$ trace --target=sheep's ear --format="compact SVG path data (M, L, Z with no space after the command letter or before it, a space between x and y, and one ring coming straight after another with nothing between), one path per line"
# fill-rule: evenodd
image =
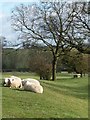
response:
M12 85L11 84L11 82L9 78L8 80L8 86Z

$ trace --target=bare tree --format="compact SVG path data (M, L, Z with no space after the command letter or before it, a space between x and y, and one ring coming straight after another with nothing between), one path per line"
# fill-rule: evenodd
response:
M90 25L89 27L90 21L90 2L75 2L74 4L73 2L72 8L72 10L74 6L76 8L74 12L75 17L73 17L73 21L71 30L72 32L71 34L69 30L68 32L68 39L69 37L71 44L70 42L71 46L75 47L78 51L79 51L83 53L90 54L90 40L89 42L90 36Z
M27 6L23 5L23 4L15 8L12 12L12 25L15 30L20 33L20 39L23 39L25 43L29 43L28 42L32 43L32 41L42 44L46 45L52 53L53 58L52 63L52 80L55 80L56 78L56 69L57 61L60 56L61 55L66 53L72 49L73 47L77 47L78 48L77 46L82 45L83 41L83 38L78 37L78 34L76 33L81 32L77 29L79 31L76 31L76 26L77 20L76 16L78 16L80 12L77 14L75 5L69 4L65 2L45 3L45 2L38 5L32 5L34 6L28 5ZM84 37L83 35L82 37Z

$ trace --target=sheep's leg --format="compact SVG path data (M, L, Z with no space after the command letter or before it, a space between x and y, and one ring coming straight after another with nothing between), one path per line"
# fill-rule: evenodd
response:
M22 82L19 87L20 88L22 88Z

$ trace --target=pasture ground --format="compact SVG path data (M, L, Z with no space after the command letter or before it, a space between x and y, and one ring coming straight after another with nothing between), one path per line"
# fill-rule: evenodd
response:
M10 73L3 73L2 78L9 77L12 75L15 75L22 78L34 78L39 80L44 88L44 93L42 94L38 94L21 90L11 89L7 87L2 87L1 85L2 91L2 117L5 118L88 118L88 76L86 75L85 77L79 78L72 78L72 74L62 73L58 73L57 76L57 80L55 81L51 81L41 80L40 81L38 76L32 73L25 73L14 72Z

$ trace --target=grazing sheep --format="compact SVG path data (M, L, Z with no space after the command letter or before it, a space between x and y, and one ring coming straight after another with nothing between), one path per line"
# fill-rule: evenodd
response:
M33 91L31 92L39 93L43 93L43 87L40 85L35 84L37 83L32 83L28 81L24 84L24 90Z
M15 76L11 76L10 83L10 88L22 88L22 85L21 78Z
M80 78L82 76L79 74L74 74L73 77L76 78Z
M40 85L40 82L38 80L30 78L26 78L28 79L23 79L22 82L23 87L24 85L28 80L30 83L35 83L36 85Z
M77 74L77 77L80 78L81 76L81 74Z

